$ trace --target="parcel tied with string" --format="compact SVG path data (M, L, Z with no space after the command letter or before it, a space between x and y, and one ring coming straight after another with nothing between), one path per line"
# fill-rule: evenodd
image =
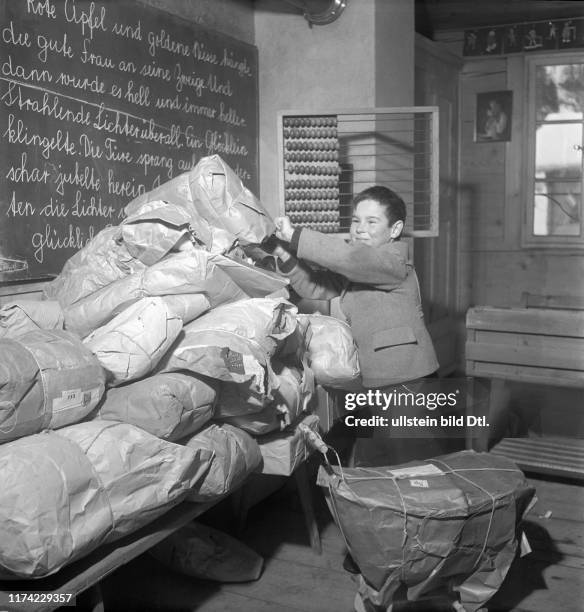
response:
M409 599L415 599L438 589L451 589L459 593L461 602L468 612L473 612L493 596L501 585L516 553L519 526L534 497L535 491L515 464L505 458L471 451L463 451L445 456L395 467L357 468L319 468L318 484L323 487L329 508L347 543L350 552L361 571L359 594L362 599L385 609L392 603L397 590L403 584L407 589Z

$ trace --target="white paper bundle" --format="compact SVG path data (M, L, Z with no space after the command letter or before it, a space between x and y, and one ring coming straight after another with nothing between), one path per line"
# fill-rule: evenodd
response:
M73 335L63 331L37 329L26 333L15 339L0 339L0 443L36 433L46 428L54 429L80 421L96 407L105 389L105 372L96 357Z
M210 254L200 249L193 249L188 252L172 253L157 263L134 274L111 284L70 306L65 309L65 326L83 337L109 321L131 303L148 296L167 296L200 294L202 298L191 298L188 303L189 319L195 318L210 308L225 302L248 298L246 294L219 268L212 262ZM182 302L183 306L188 298L183 298ZM173 300L177 306L180 302Z
M64 316L63 311L58 301L54 300L32 301L34 300L18 300L20 301L11 302L0 308L0 337L15 338L29 331L39 329L54 330L52 329L62 330L64 326Z
M227 424L220 426L215 424L211 424L187 440L183 441L189 448L209 451L213 453L213 457L209 470L205 475L190 491L187 498L191 501L208 501L228 493L244 481L247 476L261 465L262 459L257 442L248 434L240 429Z
M127 276L145 268L145 264L130 254L122 238L120 227L106 227L100 232L86 245L69 259L65 264L60 274L52 281L45 286L43 293L45 298L58 300L64 309L70 305L117 280Z
M333 317L317 314L298 316L298 329L303 335L309 365L313 372L317 383L334 388L349 389L360 384L360 369L357 349L349 325Z
M129 253L147 265L151 265L157 262L180 242L183 238L189 234L190 215L181 207L161 200L154 200L139 207L132 216L127 218L120 226L123 240Z
M269 360L281 342L293 332L296 326L296 307L282 299L255 298L222 305L214 309L185 326L180 338L161 362L160 371L187 370L221 380L242 383L248 383L255 393L261 394L268 392L270 382L269 377L270 373Z
M145 525L181 501L207 470L211 456L208 452L177 445L161 440L134 426L104 421L93 421L70 426L55 432L47 432L31 436L0 446L0 472L3 476L0 498L0 577L4 579L36 578L52 574L68 563L90 552L105 542L115 540Z
M171 372L158 374L115 388L108 389L95 418L125 422L138 426L159 438L175 441L199 430L211 419L217 395L216 384L187 372Z
M142 299L128 307L108 323L91 333L84 341L85 346L91 350L108 373L112 385L128 382L142 377L151 372L172 345L182 329L182 320L174 314L161 297L151 297Z

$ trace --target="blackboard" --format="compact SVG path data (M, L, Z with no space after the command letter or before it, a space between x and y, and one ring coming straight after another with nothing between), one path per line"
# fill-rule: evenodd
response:
M137 196L192 168L203 156L219 154L252 192L258 194L258 87L257 48L135 1L37 0L0 0L1 27L0 46L0 282L43 278L58 274L66 260L104 227L121 223L124 206Z

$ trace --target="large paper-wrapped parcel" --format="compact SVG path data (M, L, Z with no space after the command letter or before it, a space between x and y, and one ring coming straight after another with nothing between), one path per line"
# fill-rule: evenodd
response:
M94 331L84 340L84 344L95 354L102 365L107 371L112 384L118 384L140 378L151 372L178 336L182 328L182 320L174 313L162 298L152 297L142 299L128 307L108 323Z
M243 184L235 172L216 154L201 159L193 169L180 175L149 192L139 196L128 204L125 209L126 214L133 215L144 204L153 200L161 200L184 207L191 216L191 225L196 237L214 253L229 251L235 243L248 244L260 243L276 231L274 224L261 203Z
M208 451L185 447L161 440L132 425L107 421L92 421L23 438L0 446L0 472L3 478L0 493L0 578L7 579L42 577L54 573L66 564L90 552L103 543L115 540L145 525L181 501L207 470L212 456Z
M189 448L206 450L214 454L209 470L204 476L192 489L189 493L187 499L196 502L212 500L228 493L241 484L251 472L258 468L262 461L262 457L257 442L245 431L227 424L221 426L212 423L188 439L183 441Z
M194 433L200 429L212 418L217 392L217 382L209 379L204 379L188 372L170 372L157 374L116 388L108 389L104 399L100 405L96 418L125 422L135 425L162 439L174 441Z
M258 394L269 393L271 370L269 362L277 349L296 327L296 307L283 299L253 298L219 306L185 326L177 341L160 363L160 371L186 370L223 381L246 383Z
M323 487L329 508L347 543L351 554L361 571L359 594L362 600L385 609L391 605L398 587L405 584L410 600L440 588L459 591L461 603L468 612L473 612L493 596L502 583L516 553L519 525L533 500L535 492L520 470L508 459L486 453L463 451L444 456L394 467L319 469L317 483Z
M55 300L45 300L41 301L25 300L20 300L6 304L0 308L0 337L15 338L27 332L39 329L58 330L62 330L64 326L64 317L62 309L59 303Z
M45 428L55 429L80 421L92 411L98 403L105 389L105 372L96 357L74 336L64 331L36 329L21 335L16 339L0 338L0 443L38 432Z

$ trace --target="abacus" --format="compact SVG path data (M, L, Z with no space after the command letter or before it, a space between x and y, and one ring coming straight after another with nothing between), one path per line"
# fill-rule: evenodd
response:
M341 228L339 181L342 172L339 162L339 143L337 131L337 118L334 114L322 116L291 116L283 118L283 133L285 171L284 190L285 212L290 218L293 224L303 227L308 227L326 233L338 233Z
M324 233L345 234L349 231L352 215L352 201L355 194L373 184L384 184L395 190L404 199L408 212L405 235L429 237L438 235L438 109L434 107L408 107L316 112L288 111L279 113L278 137L279 141L281 200L283 204L282 214L288 215L294 226L307 227Z

